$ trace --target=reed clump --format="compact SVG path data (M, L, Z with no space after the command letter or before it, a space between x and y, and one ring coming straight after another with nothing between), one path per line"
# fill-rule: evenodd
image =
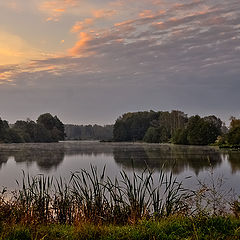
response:
M162 171L158 172L158 178L153 176L154 172L146 168L140 175L134 171L130 174L122 170L118 178L112 179L106 176L105 167L100 171L94 166L90 166L90 172L83 169L72 174L69 180L61 178L55 178L42 175L38 175L32 177L24 173L21 182L18 182L18 189L6 200L5 193L5 189L0 196L0 221L19 223L44 224L48 223L73 224L81 222L90 222L96 224L108 223L117 224L134 223L142 219L156 219L186 212L187 206L187 199L190 195L182 186L172 174L167 174Z

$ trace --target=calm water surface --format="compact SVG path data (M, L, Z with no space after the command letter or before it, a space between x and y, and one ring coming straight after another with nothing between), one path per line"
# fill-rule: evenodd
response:
M198 181L210 182L212 178L216 179L219 177L224 179L223 189L228 189L233 188L237 194L240 194L240 152L228 151L221 151L214 147L180 146L152 144L128 143L111 143L89 142L59 142L61 143L41 144L0 144L0 191L3 186L11 190L17 188L16 180L22 178L22 171L31 175L43 174L53 176L61 176L67 179L71 173L77 171L82 168L89 169L90 164L94 165L101 169L106 165L106 173L111 178L119 175L120 170L125 169L128 173L132 172L133 165L136 171L140 172L147 166L158 172L162 166L166 172L172 171L177 178L183 181L185 187L196 189L198 186ZM191 176L191 178L185 178Z

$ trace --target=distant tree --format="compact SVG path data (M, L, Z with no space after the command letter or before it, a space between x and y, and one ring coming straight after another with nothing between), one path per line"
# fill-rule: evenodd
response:
M53 131L54 131L53 134L55 137L53 138L57 139L57 141L61 140L62 142L65 138L65 129L64 125L59 119L57 116L54 116L55 124Z
M9 127L9 125L7 121L3 120L0 117L0 142L9 143L17 143L24 142L24 140L22 138L18 133L18 132L13 129Z
M172 142L176 144L180 144L185 145L189 144L187 137L188 133L186 129L179 129L177 130L176 130L172 138Z
M235 128L231 128L227 136L227 140L229 144L234 145L240 145L240 127L233 127Z
M90 139L92 139L94 135L93 129L92 125L86 125L84 129L84 134L88 136L89 136Z
M207 145L216 141L218 137L223 135L223 131L227 132L222 122L220 119L213 115L202 118L198 115L188 118L185 113L177 110L170 111L172 112L165 111L153 112L155 111L146 112L124 113L115 123L113 133L115 141L129 141L142 140L148 142L153 142L160 143L173 141L173 143L180 144ZM237 126L238 121L233 118L233 124Z
M198 115L189 118L188 122L185 128L181 129L178 129L174 134L172 138L172 142L176 144L181 144L188 145L186 144L195 145L207 145L215 142L217 139L221 134L222 125L222 121L218 118L214 116L210 116L202 118Z
M207 145L216 141L218 136L219 136L221 127L219 129L219 126L215 124L208 119L201 118L201 117L197 115L190 118L187 127L187 139L189 144L194 145Z
M37 138L38 138L36 135L36 131L37 125L34 121L30 120L28 121L27 122L27 131L26 129L25 133L28 133L30 137L31 140L29 141L33 142L37 142Z
M13 125L13 128L20 136L24 142L32 142L33 140L30 135L29 128L29 124L30 122L19 120Z
M6 130L6 133L4 138L4 142L7 143L20 143L24 142L24 138L23 140L22 138L18 133L16 130L10 128Z
M34 142L57 142L57 139L55 139L52 137L52 133L42 125L40 124L35 124L33 128L33 136Z
M123 114L120 118L118 118L114 125L113 132L114 140L117 141L136 141L143 140L144 136L145 136L146 132L151 125L151 122L158 119L159 115L159 113L152 111L149 112L145 111L146 112L141 112L127 113Z
M60 140L64 140L65 136L64 129L64 124L59 120L57 116L53 117L50 113L46 113L41 115L40 115L37 120L37 124L41 126L47 130L48 132L48 134L45 130L43 137L44 141L56 142ZM38 129L40 129L40 127L35 128ZM47 140L45 139L50 138Z
M99 140L112 140L113 138L113 125L107 125L101 126L94 124L96 125L92 126L93 130L94 139Z
M9 129L9 126L7 121L3 120L0 118L0 142L4 142L5 137L7 129Z
M66 139L71 140L112 140L113 138L113 125L107 125L103 126L97 125L77 125L67 124L66 126L65 124L65 129Z
M143 141L150 143L164 143L168 142L170 137L169 133L165 127L163 126L161 127L152 127L148 128L148 129L143 139Z
M187 139L189 144L192 145L205 145L209 144L208 139L207 141L208 135L208 123L203 120L200 116L197 115L195 116L190 117L187 127Z
M49 113L45 113L45 114L40 115L37 120L37 124L39 124L45 127L46 129L52 131L56 124L55 118Z
M159 143L160 141L161 134L159 129L158 128L150 127L149 127L143 139L144 142L153 143Z
M171 137L171 136L169 132L166 127L162 126L159 128L160 137L159 142L161 143L165 143L169 142L169 141Z
M64 131L64 125L57 116L54 116L55 122L55 127L61 131Z
M236 119L235 117L231 117L230 129L226 136L227 140L228 143L232 145L240 145L240 119Z
M212 126L213 130L213 137L216 138L216 136L214 135L220 136L222 134L223 124L223 123L220 118L215 117L217 116L212 115L210 116L204 117L203 120L207 122Z
M57 116L53 117L50 113L46 113L39 116L37 123L29 119L26 121L18 120L12 127L8 132L8 135L5 141L10 142L56 142L62 140L64 140L65 136L64 129L64 124L59 120Z
M177 110L173 110L172 112L156 112L152 111L148 112L147 111L143 112L125 113L119 118L117 120L115 124L113 133L115 141L136 141L143 140L149 142L168 142L176 130L179 129L184 128L186 124L188 119L186 114L182 112Z
M82 126L78 125L74 125L69 124L65 125L65 129L66 139L69 140L81 140L82 138Z
M113 134L115 142L116 141L130 141L130 137L129 134L126 124L120 119L118 119L114 125Z
M233 128L240 127L240 119L234 118L236 117L232 117L231 116L230 121L231 119L230 128Z
M158 126L164 126L169 136L173 136L173 135L177 129L181 129L184 128L188 120L187 115L183 112L176 110L171 111L173 112L160 112L159 120L158 122Z
M14 124L13 129L20 135L24 142L51 142L52 140L51 136L50 131L45 128L44 125L35 123L35 122L30 120L28 121L18 121Z

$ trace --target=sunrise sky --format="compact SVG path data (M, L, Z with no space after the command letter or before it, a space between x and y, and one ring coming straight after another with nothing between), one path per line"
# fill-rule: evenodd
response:
M34 121L41 113L48 112L58 115L63 122L84 124L88 123L109 124L124 112L143 110L182 110L190 115L197 114L205 115L214 114L226 121L232 115L239 117L240 109L240 0L110 0L0 0L0 117L13 123L18 119L32 118Z

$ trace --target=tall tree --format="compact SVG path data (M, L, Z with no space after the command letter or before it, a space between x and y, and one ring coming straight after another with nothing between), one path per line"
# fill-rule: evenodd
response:
M158 119L159 115L159 113L152 111L149 112L145 111L143 112L125 113L119 118L117 120L114 125L113 134L115 142L116 141L136 141L143 140L144 137L147 130L151 125L151 122Z
M65 136L64 129L64 124L59 120L57 116L53 117L50 113L47 113L40 115L37 120L37 124L43 126L48 132L49 137L49 141L58 142L56 141L64 140ZM36 128L39 129L39 128L40 127ZM47 137L46 135L45 137Z
M230 129L228 133L227 134L227 142L232 145L240 145L240 119L234 118L236 117L232 117L230 118L231 122L230 125Z
M186 128L181 130L176 131L172 138L174 143L179 144L201 145L207 145L216 141L218 136L221 134L221 127L222 123L220 122L221 120L216 118L215 116L211 116L203 118L202 118L198 115L196 115L189 118Z

